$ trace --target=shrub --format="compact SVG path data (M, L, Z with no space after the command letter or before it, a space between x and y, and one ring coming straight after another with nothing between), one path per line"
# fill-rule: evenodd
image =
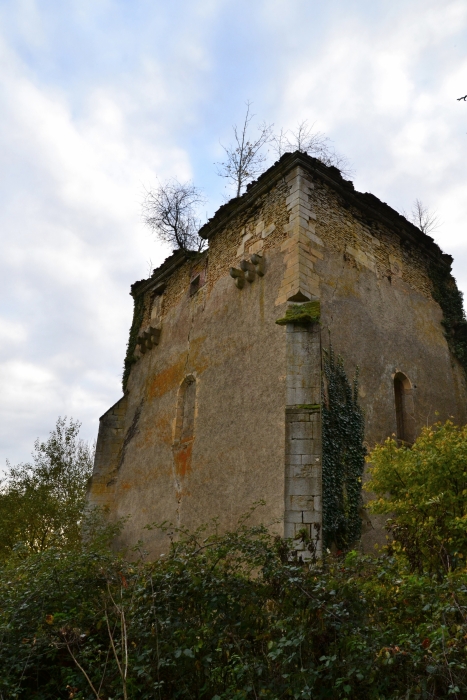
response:
M427 574L406 574L390 556L374 559L351 552L345 557L331 558L325 567L306 567L294 561L286 543L261 527L249 528L242 524L235 532L207 537L202 533L177 533L165 556L154 562L128 562L92 544L78 552L48 550L15 563L11 559L0 575L0 669L0 692L4 698L52 699L63 698L109 698L242 700L291 698L381 700L412 698L466 697L467 574L460 570L438 581Z
M412 447L398 446L394 439L389 439L382 445L376 446L367 459L370 464L369 471L371 477L365 488L378 496L369 504L373 512L393 515L387 524L392 537L392 549L407 560L412 571L448 572L463 564L467 557L467 426L459 427L448 421L424 429Z

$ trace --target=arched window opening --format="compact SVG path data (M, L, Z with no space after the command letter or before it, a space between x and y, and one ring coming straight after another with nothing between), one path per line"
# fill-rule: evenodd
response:
M400 442L410 444L414 443L415 435L414 408L413 404L412 387L408 377L399 371L394 377L394 389L396 417L396 432L397 438Z
M183 476L191 470L191 465L192 447L194 439L196 396L196 381L194 375L188 375L181 384L178 397L174 441L173 445L174 453L175 467L178 475Z

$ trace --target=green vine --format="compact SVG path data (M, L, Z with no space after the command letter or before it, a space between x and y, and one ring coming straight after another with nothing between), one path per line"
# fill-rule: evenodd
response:
M358 403L358 368L352 384L348 381L341 356L335 358L332 347L324 353L324 370L322 420L323 452L323 537L325 547L329 548L334 545L338 550L348 549L359 539L361 532L362 480L366 450L363 444L364 436L364 414Z
M129 336L124 364L124 368L122 380L122 384L123 392L126 392L127 385L132 366L136 361L134 354L136 349L138 335L143 321L144 313L144 294L134 297L134 305L133 318Z
M440 306L443 312L443 317L442 323L445 330L445 336L451 351L463 366L464 371L467 376L467 322L464 311L463 304L463 296L457 286L456 282L449 269L444 266L432 264L429 271L433 287L432 296L436 300Z

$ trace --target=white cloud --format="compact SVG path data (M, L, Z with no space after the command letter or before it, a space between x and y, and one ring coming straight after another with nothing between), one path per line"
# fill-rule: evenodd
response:
M409 209L415 196L437 209L443 225L436 237L444 249L456 255L456 274L467 291L467 253L464 233L467 181L464 164L467 124L467 107L454 99L467 92L465 47L467 27L467 7L463 0L395 0L391 3L339 2L320 3L316 0L208 0L140 3L80 0L49 5L32 0L5 0L0 9L0 229L2 237L0 308L0 458L26 459L36 435L46 436L60 413L82 419L84 435L91 440L97 433L97 417L119 397L121 370L131 316L130 283L145 276L149 258L157 265L168 252L155 244L139 219L143 190L159 177L197 178L197 184L206 184L211 201L220 201L224 183L216 178L214 165L220 145L247 98L253 99L258 118L291 127L306 117L333 138L336 148L351 157L357 173L356 187L372 192L395 207Z
M0 305L0 338L4 340L0 363L2 386L0 401L2 458L24 459L36 434L47 434L59 413L82 419L86 438L94 437L97 431L97 417L120 396L121 369L133 303L128 295L130 283L145 276L149 256L157 266L168 252L155 245L139 219L143 185L155 182L155 175L189 177L192 173L187 155L172 139L166 124L153 130L154 140L142 139L132 123L131 93L99 86L89 98L85 113L76 117L63 91L34 83L17 57L3 45L2 52L10 68L1 75L2 128L0 133L1 169L0 222L3 237L0 271L3 301Z

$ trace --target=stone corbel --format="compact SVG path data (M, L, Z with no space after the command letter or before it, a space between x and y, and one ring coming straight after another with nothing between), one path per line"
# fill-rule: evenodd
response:
M143 354L150 350L155 346L159 344L161 329L150 326L145 330L138 337L138 345L141 352Z
M260 277L264 276L264 257L258 254L253 254L251 257L251 261L254 266L255 266L256 272Z
M241 260L240 266L243 271L248 282L252 283L256 277L256 270L255 265L250 262L246 260Z
M230 276L235 279L235 283L238 289L242 289L244 287L245 281L245 272L241 269L240 269L232 267L230 269Z
M263 277L265 273L264 268L264 257L256 253L251 255L250 261L244 259L240 263L240 269L232 267L230 269L230 276L235 279L236 288L243 289L246 280L250 283L255 282L256 276Z

